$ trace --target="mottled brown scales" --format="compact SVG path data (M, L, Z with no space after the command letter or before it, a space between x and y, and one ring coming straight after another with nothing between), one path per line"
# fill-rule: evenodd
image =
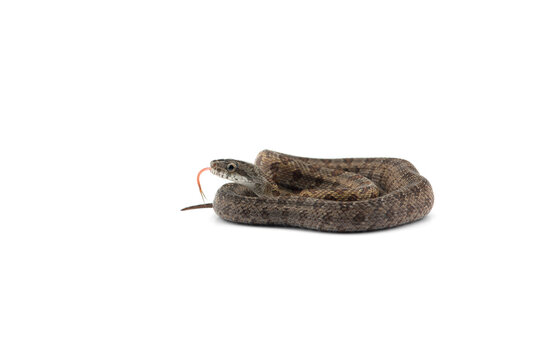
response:
M422 218L431 210L434 198L430 183L418 173L414 166L406 160L391 158L366 158L320 159L298 157L265 150L258 154L255 165L231 159L211 161L211 173L234 181L223 186L218 190L213 205L215 212L223 219L239 223L290 226L326 231L341 232L354 232L387 228L411 222Z

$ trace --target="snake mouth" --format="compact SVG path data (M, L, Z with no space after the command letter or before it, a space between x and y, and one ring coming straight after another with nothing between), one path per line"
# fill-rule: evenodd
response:
M217 169L219 168L210 168L210 173L217 176L234 182L245 183L250 183L251 181L247 178L237 173L231 173L225 170Z
M219 170L219 169L214 168L210 168L210 173L216 176L223 178L227 178L225 173L224 172Z

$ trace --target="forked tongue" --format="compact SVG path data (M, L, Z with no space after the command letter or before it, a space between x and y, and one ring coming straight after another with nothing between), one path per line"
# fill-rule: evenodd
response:
M200 182L200 176L203 172L211 169L210 167L206 167L199 171L198 175L197 176L197 182L199 189L201 195L204 202L208 201L203 191ZM212 203L206 203L204 204L191 206L181 209L181 211L197 209L204 208L211 208L213 207Z
M211 169L210 167L206 167L199 171L198 175L197 176L197 182L201 196L202 196L203 201L207 201L207 199L201 187L200 180L200 176L203 172Z

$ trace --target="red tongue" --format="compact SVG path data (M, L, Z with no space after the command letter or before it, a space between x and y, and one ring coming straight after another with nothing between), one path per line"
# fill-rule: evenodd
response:
M199 171L198 175L197 176L197 182L201 196L202 196L203 201L206 201L206 198L202 190L200 182L200 176L203 172L211 169L210 167L206 167Z

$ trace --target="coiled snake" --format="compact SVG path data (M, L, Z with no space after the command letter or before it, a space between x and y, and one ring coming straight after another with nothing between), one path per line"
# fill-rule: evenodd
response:
M248 224L290 226L332 232L355 232L388 228L419 220L429 213L433 205L434 197L431 185L426 178L420 175L414 166L406 160L394 158L359 158L319 159L293 156L267 150L259 153L254 164L231 159L213 160L210 165L210 170L213 174L234 181L224 185L217 191L213 204L207 204L223 219L234 222Z

